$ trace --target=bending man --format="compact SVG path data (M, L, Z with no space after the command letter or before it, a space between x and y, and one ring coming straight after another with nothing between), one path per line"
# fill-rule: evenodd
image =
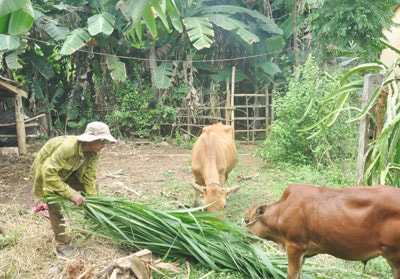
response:
M44 198L50 193L54 193L65 197L69 199L77 205L85 205L85 199L81 192L89 196L94 196L98 194L98 190L96 176L96 170L100 155L100 151L105 147L105 141L116 142L117 140L110 134L108 126L104 123L100 122L92 122L88 124L84 133L78 136L61 136L50 139L41 149L33 163L32 167L34 182L34 194L39 198ZM59 203L48 204L50 222L55 236L56 248L57 252L63 256L72 250L69 237L65 234L65 229L61 206Z

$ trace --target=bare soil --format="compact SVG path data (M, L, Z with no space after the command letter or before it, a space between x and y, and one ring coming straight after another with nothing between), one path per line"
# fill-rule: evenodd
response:
M97 172L98 180L103 189L112 195L123 195L128 192L136 197L149 196L168 196L168 189L161 189L159 184L168 184L168 180L178 181L188 185L188 191L192 190L189 185L192 178L190 166L191 162L191 150L166 142L155 143L143 141L129 142L120 141L115 144L108 144L102 152ZM37 203L38 199L32 193L33 186L30 171L31 165L40 148L45 143L40 141L29 144L28 149L28 154L19 156L13 155L0 155L0 204L15 204L28 205ZM255 147L251 145L241 145L239 152L239 165L255 170L259 168L262 163L259 159L250 156ZM176 200L181 198L174 192L170 198ZM181 193L186 199L187 193ZM244 176L249 174L240 174Z
M48 219L39 214L26 210L31 206L36 205L41 201L32 194L33 183L31 177L31 166L37 153L45 142L39 141L28 144L28 154L19 156L15 155L0 155L0 237L10 242L3 248L0 241L0 273L9 278L30 278L34 279L75 278L70 271L71 267L82 269L82 263L86 266L87 276L92 273L101 274L103 268L109 265L113 260L127 256L115 243L96 237L86 240L78 235L74 236L73 245L80 248L75 250L66 258L56 256L53 240L53 234ZM97 173L98 180L102 188L101 195L127 198L135 202L167 204L171 201L178 201L178 204L192 205L193 190L189 183L192 179L191 168L191 149L177 146L167 142L154 143L146 141L125 142L121 140L115 144L107 144L101 155ZM262 164L260 160L251 156L254 147L249 145L243 145L239 150L239 171L235 171L231 180L235 183L252 175L257 177L257 171ZM252 180L253 186L258 187L259 180ZM232 209L236 207L232 201ZM193 278L189 276L184 278Z
M47 219L38 214L26 212L26 206L35 204L39 201L32 193L32 181L30 177L30 167L37 153L44 143L39 141L30 144L28 148L28 154L23 156L7 155L0 155L0 234L2 228L12 236L14 231L18 233L14 243L0 250L0 273L9 278L30 278L34 279L75 278L68 275L71 266L82 268L82 262L86 267L86 271L98 273L116 259L127 256L124 252L120 250L116 244L94 237L88 240L76 236L75 244L79 247L68 258L56 257L54 249L53 236L50 225ZM103 189L102 193L109 196L126 197L144 203L166 201L179 201L185 203L191 203L191 195L193 191L189 183L192 179L191 168L191 148L183 148L167 142L155 143L142 141L128 142L121 141L115 144L108 144L102 153L98 169L98 180ZM238 149L240 162L228 179L231 184L242 183L248 190L242 191L230 200L228 207L232 214L229 218L242 216L242 206L257 202L266 202L271 201L271 194L266 186L270 178L258 174L260 169L265 167L265 162L250 155L257 146L241 144ZM329 266L328 262L332 263L334 259L329 260L324 254L314 258L322 262L321 266ZM363 274L363 268L360 263L356 270ZM195 278L189 274L189 267L184 278ZM240 212L234 215L236 206ZM367 278L361 276L357 278Z

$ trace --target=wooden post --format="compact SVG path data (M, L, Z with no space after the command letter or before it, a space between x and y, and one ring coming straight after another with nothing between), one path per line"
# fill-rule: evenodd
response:
M269 108L271 108L273 106L274 102L274 91L273 91L269 93L270 98L268 100ZM274 109L270 109L270 124L272 125L274 123L275 119L275 111Z
M249 99L252 97L250 96L245 96L246 112L246 134L247 142L251 141L250 140L250 123L249 116L250 118L249 108L250 104L249 103ZM252 108L254 111L254 105L253 103ZM254 128L253 129L254 131Z
M234 102L235 84L235 66L233 66L232 69L232 73L231 90L231 125L233 129L234 134L235 132L235 123L234 106Z
M370 119L367 114L361 118L359 130L359 142L357 162L356 179L356 185L360 185L363 184L363 177L365 165L365 155L368 148L369 143L368 132L368 126ZM377 87L381 85L383 79L382 75L376 74L369 74L364 76L364 84L362 100L362 110L369 101L373 93Z
M266 100L265 111L265 130L266 136L268 136L268 132L267 134L269 122L269 110L270 106L269 101L269 93L268 88L269 87L265 86L265 96Z
M24 120L24 115L22 101L22 96L18 94L15 97L15 109L16 129L18 144L19 154L24 156L27 152L26 139L26 134Z
M191 109L192 106L189 101L189 105L187 107L187 132L190 136L191 132L191 118L192 114Z
M230 125L231 103L231 96L229 84L229 79L226 79L226 92L227 90L226 97L225 115L225 123L226 125Z

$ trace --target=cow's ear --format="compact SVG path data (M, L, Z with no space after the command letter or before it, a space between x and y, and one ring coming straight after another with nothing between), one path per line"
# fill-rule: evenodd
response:
M226 189L226 191L227 195L233 193L235 193L242 187L239 185L235 186L233 186Z
M264 214L267 207L266 205L260 205L256 210L255 217L258 218L262 216Z
M202 192L200 193L204 193L204 192L206 188L206 187L201 186L198 184L194 182L191 182L192 187L197 191Z

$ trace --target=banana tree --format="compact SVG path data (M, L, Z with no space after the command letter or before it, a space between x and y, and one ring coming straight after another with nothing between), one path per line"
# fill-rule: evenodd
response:
M158 18L162 18L168 30L169 25L164 14L167 9L171 14L178 15L173 3L167 0L158 5L158 1L116 1L101 0L88 2L83 0L65 1L20 0L14 1L0 1L0 30L5 34L1 34L0 53L4 59L0 74L11 73L30 82L23 83L26 90L33 93L31 100L35 99L40 103L33 101L34 110L39 109L43 112L58 119L66 116L67 120L74 117L72 100L82 94L84 90L92 91L98 102L102 92L95 89L93 77L95 73L104 84L98 87L109 93L110 81L106 78L101 78L108 72L112 79L116 81L125 80L127 75L126 66L119 57L127 57L131 47L127 42L127 37L139 30L143 20L152 34L158 36L153 32L156 20L152 13L149 17L149 11L156 13ZM63 108L62 100L68 100L67 109ZM172 20L174 26L179 29L179 21ZM109 55L94 55L95 48L97 53L109 53ZM49 123L55 122L50 118ZM20 70L12 72L7 70Z
M172 74L177 64L171 61L177 59L185 61L199 60L190 64L194 71L201 70L210 74L205 79L212 79L219 82L231 77L231 68L234 63L243 63L243 67L239 67L237 80L247 79L251 80L253 75L248 73L244 61L229 61L230 57L234 58L258 53L256 45L264 42L264 38L276 35L282 35L283 31L268 17L255 10L233 5L220 5L220 1L197 2L189 1L180 1L177 6L181 14L183 24L185 28L183 32L175 36L169 36L179 44L174 44L170 41L159 41L157 45L160 49L169 44L171 46L161 59L168 60L159 64L157 73L163 75L155 77L155 80L164 80L161 89L168 89L176 79L176 75ZM254 62L259 71L272 76L280 71L279 66L265 57ZM219 55L223 56L219 62ZM171 69L166 71L161 69Z
M23 68L17 56L21 51L23 43L20 39L19 35L26 33L32 27L34 20L34 15L32 6L30 0L16 0L14 1L0 0L0 53L4 53L7 66L11 69L18 69Z
M13 1L13 5L31 3L35 20L27 38L25 33L16 38L10 37L1 51L5 53L13 51L14 64L8 63L8 69L20 69L27 80L32 80L32 92L45 103L50 102L56 107L61 98L71 100L78 86L82 88L93 88L92 74L96 69L93 65L101 65L101 69L97 68L98 76L104 76L104 65L114 81L125 80L129 63L135 63L128 59L120 59L132 56L132 45L141 57L143 50L157 54L151 64L155 65L153 73L154 87L168 89L179 72L172 62L154 63L156 59L172 60L177 58L185 61L191 58L198 60L202 57L210 60L202 65L208 70L212 70L212 74L221 74L225 63L219 63L218 69L214 73L213 53L225 47L238 54L238 48L243 52L251 49L260 39L260 35L282 34L281 30L270 18L250 9L231 5L214 5L217 1L202 2L163 0L137 0L111 1L107 0L89 1L78 0L70 1L44 1L40 0L24 1ZM267 59L258 62L261 70L269 73L279 71L279 67ZM164 53L164 45L167 41L173 46ZM11 14L16 8L0 9ZM27 42L26 45L12 45L18 41ZM110 83L107 78L102 78L102 83ZM23 68L15 62L24 61ZM100 88L109 88L110 84L105 84ZM3 5L12 1L2 1ZM96 55L101 53L107 53L110 55ZM227 41L226 38L235 38Z
M40 5L33 9L30 0L19 0L10 5L11 1L4 1L0 2L5 8L1 10L5 18L16 15L24 16L23 25L17 24L12 20L8 21L9 29L14 32L17 28L21 33L28 31L33 22L33 13L35 9L36 25L47 36L47 40L62 43L59 55L70 55L83 48L87 48L91 42L98 43L109 38L114 31L125 34L135 48L144 47L148 39L147 34L151 35L152 39L156 41L160 31L170 33L174 31L188 37L192 46L198 51L212 46L215 42L214 29L219 28L227 31L238 38L241 42L250 45L259 42L259 38L243 20L237 20L245 15L251 21L259 21L262 29L272 34L282 34L282 32L270 18L264 16L256 11L240 7L225 5L202 5L189 1L184 3L171 0L137 0L111 1L101 0L88 4L91 9L98 11L89 17L80 18L83 12L90 13L87 7L87 3L83 1L74 1L75 5L60 2L51 8L67 11L71 15L79 13L75 23L69 26L61 20L55 20L44 14L49 4L36 1ZM121 63L118 57L110 55L106 60L114 80L124 80L126 76L125 64ZM11 37L3 41L1 50L9 51L18 47L18 38ZM169 76L162 76L164 82L160 86L165 87ZM191 9L196 12L182 15L180 10L187 11ZM271 65L261 65L261 69L268 69ZM10 68L21 67L16 62ZM158 76L153 80L159 80ZM159 66L165 68L164 64ZM159 73L164 71L154 71Z
M114 31L126 33L130 38L134 38L137 43L136 46L143 45L142 30L142 22L152 36L157 39L157 23L156 18L160 18L165 29L170 30L170 24L178 31L182 31L182 24L179 18L179 13L176 8L173 0L164 0L160 3L156 0L140 0L110 1L100 0L89 4L85 1L75 1L69 5L71 1L50 3L38 1L22 0L11 1L0 0L0 52L9 53L7 61L9 69L19 69L23 66L18 62L17 55L23 52L20 35L24 34L30 30L34 22L47 37L46 40L62 43L59 55L70 55L98 40L110 36ZM113 80L123 80L127 77L123 63L119 63L119 59L115 56L110 55L107 59L107 64L112 71ZM91 11L87 9L86 4L98 12L85 18L75 17L75 24L70 22L52 18L46 12L57 10L69 13L68 17L73 20L73 15L84 12L90 15ZM166 16L167 11L169 16L169 22ZM84 24L81 26L76 24L80 22Z

